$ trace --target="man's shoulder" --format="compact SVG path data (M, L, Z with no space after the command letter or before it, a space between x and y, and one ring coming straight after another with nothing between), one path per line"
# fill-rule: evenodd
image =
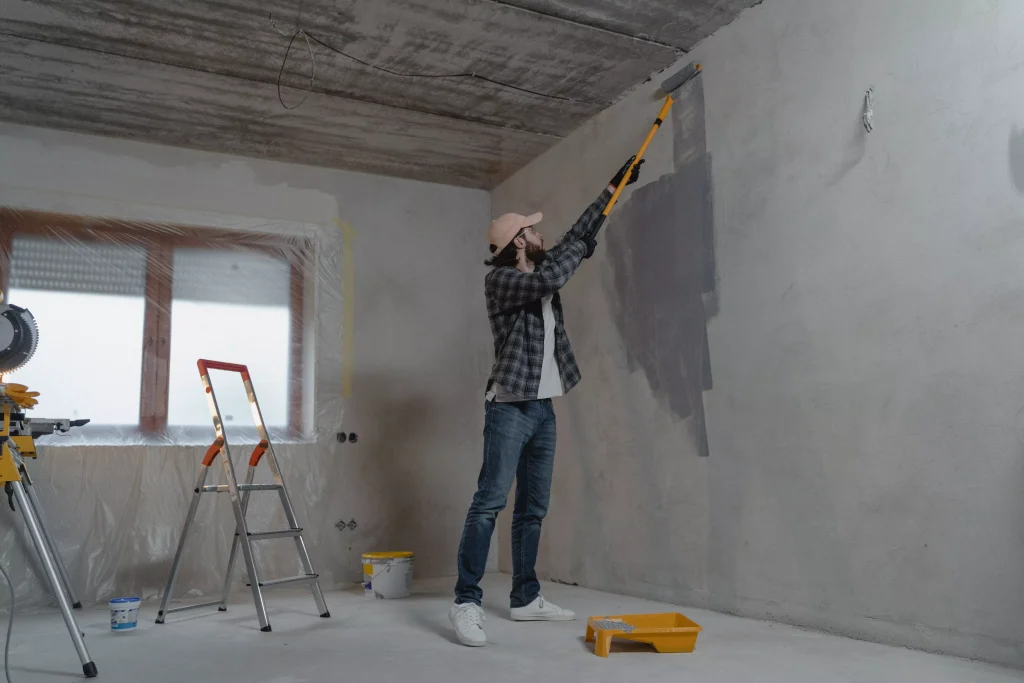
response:
M485 296L489 301L494 298L494 292L496 285L496 278L500 278L500 271L508 269L502 265L497 267L491 267L484 276L484 292Z
M510 266L492 266L484 276L484 284L489 284L496 279L500 279L503 277L507 277L511 273L520 272L516 267Z

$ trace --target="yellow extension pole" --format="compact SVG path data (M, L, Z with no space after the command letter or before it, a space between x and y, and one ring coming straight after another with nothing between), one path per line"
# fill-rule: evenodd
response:
M625 187L631 174L633 167L641 160L653 138L663 122L674 102L672 95L667 95L664 103L651 129L647 135L635 158L623 177L604 210L602 216L608 216Z

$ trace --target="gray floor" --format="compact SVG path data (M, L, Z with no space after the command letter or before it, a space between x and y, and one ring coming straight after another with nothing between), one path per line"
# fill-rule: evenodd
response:
M112 634L105 610L87 609L80 619L103 682L191 683L196 681L289 683L336 681L348 683L396 681L452 683L464 681L535 682L582 680L590 682L655 681L784 683L926 681L930 683L999 683L1024 680L1024 673L989 665L835 637L782 626L559 585L545 586L545 594L555 603L577 610L578 615L681 611L704 627L693 654L662 654L625 645L616 647L608 659L597 658L583 641L585 621L551 624L509 622L507 616L508 576L487 577L488 619L485 624L491 644L479 650L455 645L447 618L451 580L418 582L414 596L402 601L376 601L356 591L328 593L332 619L318 619L309 593L272 593L268 600L273 633L259 633L252 604L239 594L236 607L225 613L186 613L159 627L153 623L156 604L145 604L138 631ZM77 680L80 668L59 613L21 616L16 621L11 653L13 683L63 682Z

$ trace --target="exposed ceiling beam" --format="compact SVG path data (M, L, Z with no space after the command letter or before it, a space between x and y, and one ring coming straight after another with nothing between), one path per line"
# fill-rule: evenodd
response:
M486 0L506 3L543 14L603 29L609 32L635 36L659 44L670 45L681 51L690 51L701 41L736 18L744 9L757 4L762 0Z
M650 37L616 29L611 27L585 21L552 11L525 6L513 0L483 0L495 4L514 8L521 11L533 13L548 18L569 23L612 35L626 37L634 40L669 49L675 50L681 53L686 53L686 49L680 46L654 39Z

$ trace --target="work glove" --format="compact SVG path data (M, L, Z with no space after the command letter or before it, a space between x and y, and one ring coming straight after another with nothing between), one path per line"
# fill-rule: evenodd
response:
M597 243L595 237L584 237L582 241L583 241L587 248L587 251L584 256L584 259L589 259L594 253L596 249Z
M629 159L617 173L610 182L610 187L617 188L625 176L627 170L636 158L634 154ZM633 167L626 185L636 183L639 177L640 168L646 159L642 159Z

